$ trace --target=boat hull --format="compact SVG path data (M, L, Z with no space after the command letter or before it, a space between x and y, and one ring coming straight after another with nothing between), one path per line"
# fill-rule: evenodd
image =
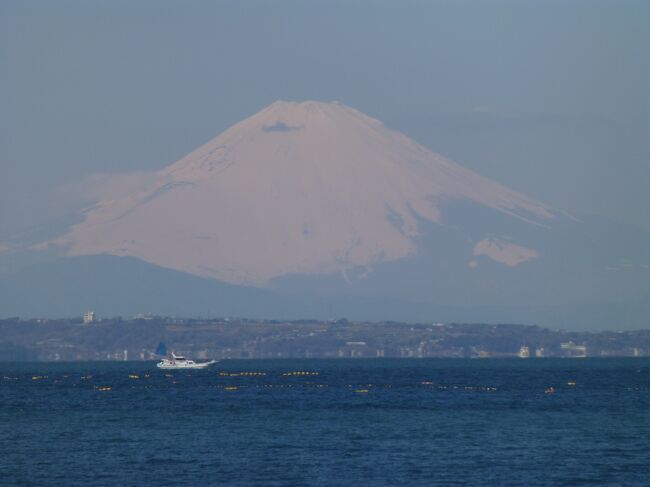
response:
M190 363L192 364L184 363L177 363L173 364L165 363L161 362L157 364L158 368L167 370L184 369L204 369L217 362L215 361L209 361L211 362L197 363Z

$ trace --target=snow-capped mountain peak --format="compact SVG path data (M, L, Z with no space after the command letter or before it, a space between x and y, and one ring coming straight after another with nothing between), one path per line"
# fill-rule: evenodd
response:
M134 256L157 265L235 283L262 284L272 278L288 274L325 274L360 266L370 268L377 263L397 260L417 252L415 237L420 233L422 220L440 224L446 203L465 200L534 224L547 224L556 217L549 207L460 166L356 110L337 102L277 102L235 125L175 163L152 175L152 181L127 195L104 199L84 215L85 219L53 243L64 245L69 255L106 254ZM510 266L538 256L536 252L513 244L499 246L482 244L477 254L496 255ZM515 248L518 257L511 259L502 253Z

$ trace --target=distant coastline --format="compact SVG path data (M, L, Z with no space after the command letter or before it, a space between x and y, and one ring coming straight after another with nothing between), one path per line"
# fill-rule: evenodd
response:
M582 358L587 357L650 357L650 329L618 332L584 332L553 330L533 325L509 324L410 323L350 321L344 319L324 321L316 320L279 321L236 318L193 319L155 316L98 319L88 312L83 318L51 319L31 319L9 318L0 320L0 355L4 361L77 361L152 360L158 357L156 351L161 343L168 349L201 359L340 358L518 358L532 360L548 357Z

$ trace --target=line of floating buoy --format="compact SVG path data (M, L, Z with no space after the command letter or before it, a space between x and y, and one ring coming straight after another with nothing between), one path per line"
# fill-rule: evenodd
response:
M95 389L98 391L111 391L112 389L112 387L110 386L95 386Z
M48 377L46 376L32 376L32 380L40 380L45 379Z
M234 386L228 386L223 388L225 389L223 390L230 391L234 391L239 389L238 387Z
M370 391L367 389L357 389L353 391L356 393L367 393Z
M571 380L567 382L567 385L570 386L576 386L576 381Z
M319 375L319 372L311 371L290 371L292 372L288 372L281 374L284 376L312 376Z
M251 372L247 371L245 372L220 372L219 375L222 376L234 377L243 376L247 377L250 376L264 376L267 374L263 372Z
M139 379L140 377L139 375L135 374L130 374L127 376L131 379Z

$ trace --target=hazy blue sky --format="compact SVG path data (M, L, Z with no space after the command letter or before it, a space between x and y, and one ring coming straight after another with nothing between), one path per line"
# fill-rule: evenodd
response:
M339 100L389 124L457 162L555 206L576 213L595 213L631 222L650 230L650 1L428 1L256 2L160 1L2 1L0 9L0 237L56 214L56 202L47 197L49 189L95 173L156 169L174 161L234 123L278 99Z

